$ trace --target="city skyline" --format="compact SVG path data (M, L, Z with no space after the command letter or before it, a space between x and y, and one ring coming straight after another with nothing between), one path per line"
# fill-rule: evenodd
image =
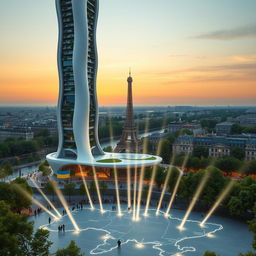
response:
M138 3L134 0L117 1L113 0L100 1L100 15L98 27L99 72L97 85L99 104L107 106L126 105L126 79L129 67L132 67L134 82L134 105L255 105L256 95L256 52L255 48L256 38L256 19L254 13L256 1L247 1L246 5L240 1L225 0L220 3L209 1L197 1L198 4L186 1L148 1L142 0ZM16 0L0 3L0 14L2 37L0 52L0 82L1 94L0 99L1 105L57 105L58 89L58 78L56 58L57 40L57 24L54 1L49 0L39 1L25 0L21 2Z

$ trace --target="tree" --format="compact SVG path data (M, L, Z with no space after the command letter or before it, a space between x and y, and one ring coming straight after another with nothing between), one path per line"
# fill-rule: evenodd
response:
M49 231L39 229L33 235L33 223L28 221L28 216L26 215L17 214L12 212L9 205L3 201L0 201L0 255L8 255L31 256L49 256L49 248L52 243L48 239L49 235Z
M169 164L171 159L172 149L172 145L169 140L162 140L161 150L160 155L162 158L164 163L165 163Z
M31 204L31 197L28 197L22 193L21 192L20 190L22 190L32 196L32 189L24 178L16 178L16 179L12 181L10 185L11 191L11 196L13 200L13 204L11 204L12 210L18 211L19 212L23 209L29 208Z
M214 252L206 251L204 254L204 256L219 256Z
M76 243L74 242L76 241L71 240L70 243L67 248L63 249L61 249L57 250L56 254L54 255L59 256L83 256L83 254L81 254L81 249L77 247Z
M194 157L201 158L207 158L209 156L209 152L208 148L207 148L203 146L195 146L193 150L192 156L193 155Z
M171 175L169 180L168 183L169 190L172 194L172 190L173 191L176 184L177 180L180 175L180 171L175 167L172 167L171 171Z
M68 195L69 199L69 203L70 201L71 194L72 195L76 194L75 193L75 185L76 187L75 183L71 183L73 182L69 183L68 183L64 185L64 194L67 195Z
M50 255L49 251L50 247L53 243L48 240L49 235L49 231L48 230L38 229L34 235L32 240L30 244L30 255L33 256L46 256Z
M247 173L250 174L256 174L256 160L252 160L254 161L249 162L248 169Z
M51 169L50 169L48 164L48 166L44 163L46 162L42 162L39 166L39 171L41 171L43 176L49 176L51 173Z
M230 133L233 134L241 134L243 131L243 127L238 124L234 124L231 126L231 130Z
M99 184L100 190L101 188L102 193L105 193L107 191L108 187L107 183L104 181L100 181Z
M95 181L91 181L89 190L90 190L91 193L95 193L96 191L96 186Z
M231 156L240 160L243 160L245 157L245 152L242 148L238 147L233 147L235 148L231 148L230 154Z
M158 166L156 169L155 182L160 189L161 186L164 182L166 175L166 171L164 167L162 167Z
M52 201L54 201L55 190L54 188L54 184L51 180L49 181L45 184L44 188L46 192L47 193L51 195L52 195Z
M197 157L189 157L188 161L186 165L187 168L191 168L195 170L199 169L201 167L200 163L200 159Z
M242 162L238 159L235 158L231 156L226 156L216 161L216 167L223 171L227 172L238 171L240 168L242 164Z
M0 169L0 179L4 179L9 176L13 174L13 170L10 164L8 163L10 162L6 162Z
M243 206L242 204L242 200L241 202L240 198L236 197L232 196L228 203L228 207L227 205L229 211L231 215L237 216L241 216L244 212Z
M33 231L33 227L32 223L27 222L27 216L23 215L16 214L11 211L10 206L3 201L0 201L0 228L1 232L0 233L0 255L27 255L27 249L25 244L29 242L31 235Z

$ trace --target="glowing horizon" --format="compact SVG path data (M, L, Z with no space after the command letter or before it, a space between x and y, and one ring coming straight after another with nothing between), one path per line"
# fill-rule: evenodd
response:
M100 1L100 10L98 28L99 69L97 85L99 104L103 106L115 106L126 105L128 67L132 67L134 99L134 105L235 105L255 105L256 95L255 81L256 53L254 45L256 41L254 12L256 5L255 1L248 1L244 4L238 0L228 0L224 3L207 0L201 2L196 9L194 3L183 0L166 1L143 0L139 2L134 0L119 1ZM2 38L0 50L0 86L1 92L0 99L1 105L44 105L53 106L57 105L58 89L58 76L56 58L57 24L54 1L11 0L0 3L0 25L2 33ZM198 17L207 21L201 23ZM232 2L232 15L229 11ZM186 21L181 17L187 16ZM133 18L129 19L132 12Z

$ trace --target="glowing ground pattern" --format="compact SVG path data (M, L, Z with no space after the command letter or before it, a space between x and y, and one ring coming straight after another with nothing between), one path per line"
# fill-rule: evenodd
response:
M94 255L111 256L115 255L122 256L127 256L131 255L136 256L161 256L202 255L205 250L210 249L215 250L213 241L219 237L222 242L226 234L223 237L224 230L222 224L212 223L206 223L204 227L199 226L200 221L194 220L188 220L185 225L185 230L181 231L177 228L181 222L184 212L175 210L171 211L173 215L167 218L161 211L157 217L155 214L155 209L150 209L148 217L141 216L140 221L132 222L132 214L123 209L123 216L117 216L117 212L108 210L103 214L97 209L93 210L87 209L73 211L73 215L77 222L80 229L80 233L75 233L74 229L67 216L64 216L60 221L51 223L50 225L41 223L48 223L48 215L44 213L35 221L35 226L45 228L51 231L50 239L54 242L53 251L59 248L66 247L71 239L75 240L78 245L86 255ZM223 247L224 256L230 256L236 255L239 251L245 251L250 249L250 244L238 245L238 248L228 249L227 246L233 246L222 243ZM58 226L64 223L66 232L58 232ZM122 241L122 245L121 249L117 249L117 242L118 238ZM111 205L105 205L104 209L110 209ZM236 232L241 235L241 229ZM227 254L227 249L231 253ZM143 207L141 212L143 213Z

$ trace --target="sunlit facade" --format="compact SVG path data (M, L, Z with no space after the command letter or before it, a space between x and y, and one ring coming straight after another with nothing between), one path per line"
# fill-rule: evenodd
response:
M59 143L57 152L48 155L47 158L53 169L59 176L59 178L66 178L70 176L70 166L94 166L98 168L110 168L114 167L126 169L128 165L132 167L148 166L161 162L161 158L138 154L134 155L125 154L107 153L103 152L98 139L98 106L96 88L96 84L98 61L96 39L96 33L99 5L98 0L56 0L56 5L59 29L58 54L59 86L59 96L57 112L58 124ZM77 168L72 168L76 173Z

